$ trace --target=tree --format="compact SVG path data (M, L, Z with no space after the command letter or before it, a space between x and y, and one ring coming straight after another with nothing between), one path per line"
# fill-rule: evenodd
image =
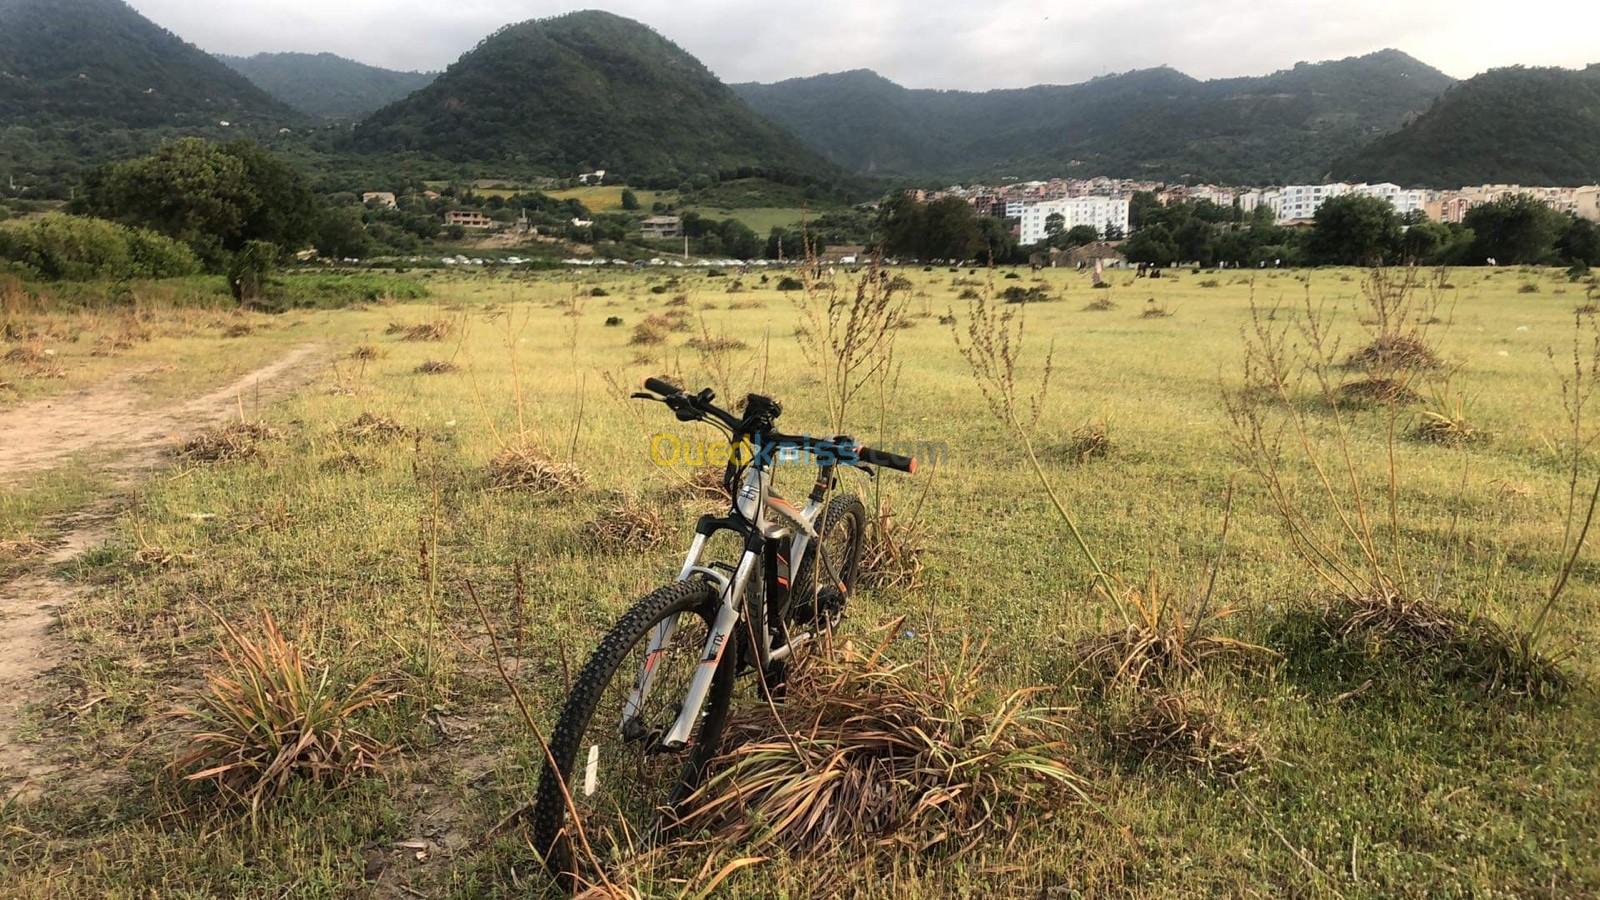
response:
M369 252L370 244L361 213L353 208L327 210L321 217L312 243L321 256L332 258L361 258Z
M1314 226L1308 248L1313 262L1317 264L1340 265L1380 265L1394 256L1400 243L1399 221L1392 204L1381 198L1352 194L1328 199L1319 206L1313 218Z
M630 189L624 189L621 193L621 208L626 211L636 211L640 209L640 204L636 194Z
M1066 247L1074 247L1086 245L1099 240L1101 234L1091 225L1077 225L1065 232L1061 239L1060 244Z
M1045 224L1045 234L1049 237L1053 237L1063 231L1065 227L1065 216L1058 211L1047 216Z
M1567 227L1558 242L1557 250L1563 262L1574 265L1581 263L1586 266L1600 266L1600 229L1587 220L1575 216L1570 219Z
M301 175L250 141L217 145L192 137L164 145L150 156L104 167L90 173L76 210L127 224L153 229L190 245L210 267L220 268L250 241L268 241L290 249L306 246L318 226L319 204Z
M140 277L172 277L192 274L200 269L197 260L188 247L148 230L128 228L105 220L86 217L53 214L34 219L12 222L0 227L0 260L15 263L41 278L66 280L121 279Z
M1171 234L1164 224L1155 224L1137 231L1124 244L1122 249L1127 258L1133 262L1164 266L1176 260L1179 254Z
M1477 206L1468 211L1462 222L1476 234L1471 253L1475 264L1493 258L1500 264L1518 265L1543 263L1551 260L1555 254L1555 242L1565 229L1565 223L1561 214L1530 195L1515 195Z

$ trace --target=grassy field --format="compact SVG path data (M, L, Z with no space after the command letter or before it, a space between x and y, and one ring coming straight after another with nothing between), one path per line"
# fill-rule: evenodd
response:
M559 200L576 199L593 213L619 212L622 207L622 192L628 188L621 186L585 186L547 192L549 196ZM634 192L643 210L648 211L655 202L661 201L672 202L676 197L675 193L639 189Z
M616 390L662 373L733 399L754 388L782 400L785 430L825 432L828 410L796 339L797 301L758 273L722 277L655 272L434 277L427 301L262 315L151 306L134 317L153 337L100 357L90 348L134 319L122 313L10 312L10 332L53 350L62 377L35 377L18 362L0 362L0 409L89 386L121 369L171 365L150 387L150 401L209 389L305 339L325 349L315 381L279 402L240 407L275 430L250 459L173 463L124 493L108 542L58 570L0 556L0 573L51 574L80 591L61 616L69 653L30 699L23 733L30 750L55 764L38 795L0 806L0 879L8 896L482 897L554 893L517 824L495 827L531 799L541 752L491 661L488 632L465 588L479 593L535 721L548 728L570 675L630 600L671 577L701 503L680 499L683 474L650 463L651 434L702 436ZM1025 391L1051 369L1036 437L1044 473L1109 572L1187 600L1203 594L1229 520L1214 602L1232 609L1222 633L1274 651L1266 665L1206 667L1173 690L1233 742L1261 751L1234 775L1131 752L1120 737L1141 691L1096 692L1074 670L1075 644L1121 628L1016 441L994 418L952 339L972 322L966 288L985 292L986 272L907 270L910 318L896 334L894 384L856 399L847 427L868 443L940 442L947 458L916 476L848 483L922 529L920 584L867 591L853 602L847 637L906 616L890 658L957 660L967 639L988 645L984 684L997 695L1032 686L1068 736L1058 752L1084 779L1087 797L1034 798L1010 833L982 832L959 854L881 847L811 858L760 847L697 846L655 866L634 886L645 896L695 896L724 865L744 856L770 857L720 882L717 894L742 897L1592 896L1600 892L1599 570L1586 556L1551 616L1546 654L1561 654L1571 688L1536 700L1368 645L1335 643L1316 626L1315 612L1330 590L1295 551L1262 483L1242 467L1221 390L1239 385L1252 300L1290 323L1307 295L1325 305L1348 348L1361 343L1360 271L1181 274L1154 282L1117 272L1108 292L1067 271L994 273L993 288L1040 287L1052 300L1023 307L1027 342L1015 376ZM1553 271L1459 270L1450 274L1448 324L1434 330L1479 439L1456 447L1405 438L1419 407L1403 410L1394 450L1396 545L1430 599L1513 632L1525 631L1558 569L1568 482L1559 452L1565 425L1559 379L1585 289ZM361 729L395 748L379 773L334 790L302 783L256 814L186 810L168 765L185 740L171 713L220 670L221 619L254 634L263 609L344 680L374 674L396 699L359 717ZM45 535L97 489L96 458L0 487L0 540ZM576 493L544 497L492 487L487 467L506 447L533 444L585 473ZM588 524L622 502L658 512L669 526L662 544L622 553L586 538ZM1369 487L1390 481L1388 426L1382 409L1348 415L1349 467ZM680 297L693 325L658 344L632 344L633 328ZM1303 467L1289 477L1310 529L1333 529L1337 514ZM747 346L721 358L686 346L702 334L734 336ZM1104 428L1103 455L1075 448L1086 425ZM404 432L350 428L364 412L394 420ZM440 340L406 341L402 328L430 323ZM1324 441L1331 416L1309 409Z
M693 211L707 218L720 220L725 219L734 219L742 223L760 235L766 235L774 228L795 228L809 215L806 209L799 207L718 208L705 206L688 206L683 211ZM809 214L814 218L815 210Z

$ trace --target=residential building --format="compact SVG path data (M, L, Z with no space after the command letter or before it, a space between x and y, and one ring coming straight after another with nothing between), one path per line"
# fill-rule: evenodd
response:
M453 210L445 213L445 225L450 226L458 226L469 229L491 229L496 226L494 220L482 212L471 210Z
M655 216L644 219L641 223L641 236L646 239L668 239L682 236L682 221L680 217L674 216Z
M590 185L599 185L604 183L606 172L604 169L591 172L583 173L579 174L578 178L579 184Z
M1426 192L1418 190L1408 190L1391 183L1359 184L1351 186L1350 193L1387 200L1394 208L1396 213L1403 216L1420 211L1425 211L1427 200Z
M1600 222L1600 186L1590 185L1574 189L1574 211L1577 216L1593 222Z
M1129 226L1129 200L1125 197L1101 196L1083 196L1035 202L1007 203L1007 217L1019 219L1019 242L1024 245L1036 244L1050 236L1049 226L1052 216L1061 216L1061 232L1084 224L1093 227L1102 235L1113 229L1125 234Z

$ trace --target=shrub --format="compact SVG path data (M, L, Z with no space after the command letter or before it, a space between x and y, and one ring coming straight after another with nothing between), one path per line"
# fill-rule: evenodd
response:
M804 290L804 285L799 279L789 276L785 276L779 280L776 290L788 292Z
M187 246L150 231L132 228L96 218L52 214L34 220L11 222L0 227L0 259L20 265L28 272L45 279L62 280L125 279L139 277L176 277L196 274L200 267L195 255Z
M262 613L263 634L260 640L245 636L219 616L231 644L221 652L228 671L207 677L207 687L191 706L174 715L189 728L188 751L171 764L187 782L212 784L224 800L248 803L252 810L282 793L293 780L309 780L337 786L375 769L388 746L352 726L355 715L390 701L394 696L381 690L373 675L351 683L332 668L311 665L298 647L284 636L269 613Z

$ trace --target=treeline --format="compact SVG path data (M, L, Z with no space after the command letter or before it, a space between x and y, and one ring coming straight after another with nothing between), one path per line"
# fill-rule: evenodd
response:
M1136 231L1121 248L1130 261L1159 265L1182 263L1252 267L1263 265L1482 265L1486 264L1588 266L1600 265L1600 229L1586 220L1553 209L1531 196L1517 195L1472 208L1461 223L1434 223L1418 212L1401 217L1386 200L1353 194L1331 199L1321 204L1308 229L1277 226L1269 209L1259 208L1248 215L1204 201L1161 206L1151 195L1136 198L1129 214Z

